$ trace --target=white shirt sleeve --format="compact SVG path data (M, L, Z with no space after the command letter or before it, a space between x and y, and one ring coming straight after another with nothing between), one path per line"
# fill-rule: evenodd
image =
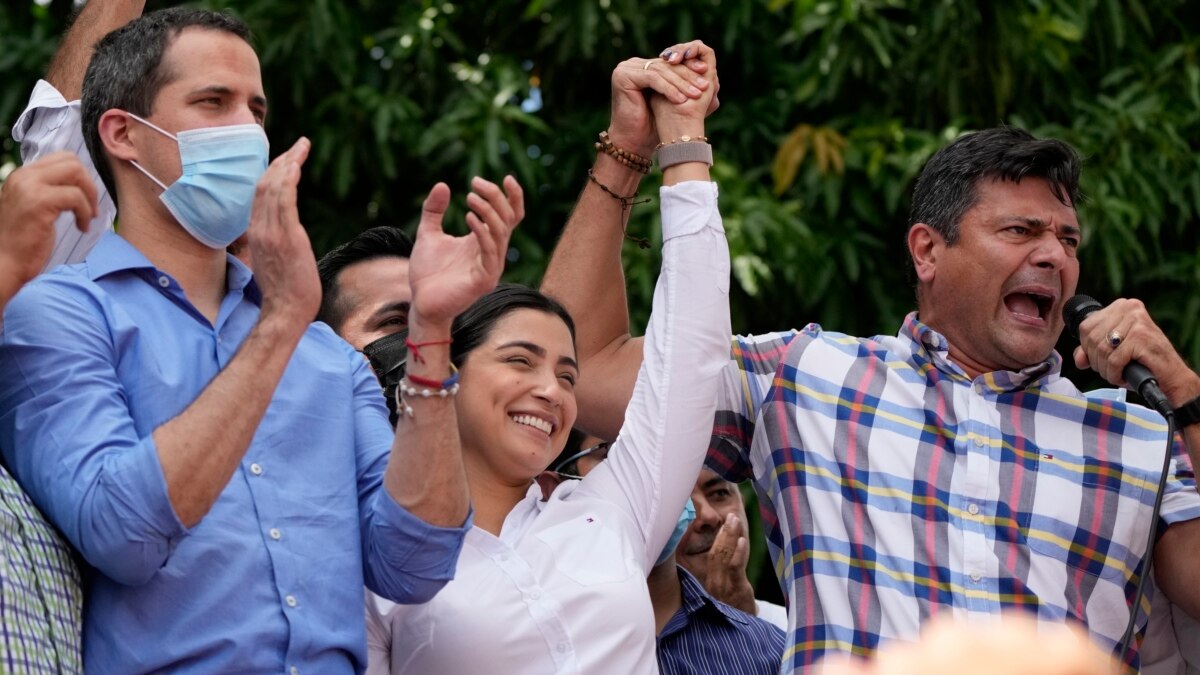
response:
M778 627L786 633L789 629L787 611L783 606L762 600L756 599L756 603L757 617Z
M644 356L622 429L607 459L581 482L576 493L589 493L613 503L627 514L645 539L644 572L648 573L671 534L701 468L712 429L719 376L728 363L731 334L728 295L730 266L728 247L717 203L717 185L711 182L691 181L660 189L663 239L662 269L655 289L652 312L643 345Z
M365 675L391 675L392 640L391 624L393 619L392 612L398 606L378 596L365 588L365 613L368 663Z
M116 214L116 209L97 172L85 144L81 123L80 100L68 102L54 86L44 80L39 80L24 111L13 126L12 136L20 145L23 164L28 164L45 155L59 151L67 151L77 155L97 187L99 211L86 232L82 232L76 227L74 213L63 212L55 222L56 241L46 268L82 261L103 234L111 230Z

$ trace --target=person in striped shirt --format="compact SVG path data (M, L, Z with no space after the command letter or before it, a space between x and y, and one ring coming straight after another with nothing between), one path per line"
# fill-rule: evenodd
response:
M936 616L987 622L1006 610L1026 610L1044 624L1080 621L1101 648L1117 652L1141 576L1168 430L1161 415L1136 404L1085 395L1062 374L1062 357L1053 349L1063 329L1062 305L1074 294L1079 275L1079 156L1066 144L1007 127L964 135L931 157L916 184L907 240L916 283L917 306L893 336L854 337L809 324L804 329L733 339L707 464L730 480L752 479L764 508L766 537L789 602L789 638L782 671L806 671L826 654L868 655L887 640L915 640L922 623ZM620 255L621 229L612 222L573 222L566 228L541 287L577 313L582 370L606 375L582 379L579 427L608 438L622 416L642 345L628 333ZM1135 358L1155 374L1172 406L1197 406L1200 377L1185 363L1137 300L1119 300L1083 320L1074 361L1123 387L1123 366ZM1165 491L1155 565L1157 585L1178 607L1200 617L1200 503L1191 469L1200 447L1200 426L1191 423L1180 434ZM1137 668L1137 640L1117 658ZM1139 610L1136 632L1144 631L1147 616Z

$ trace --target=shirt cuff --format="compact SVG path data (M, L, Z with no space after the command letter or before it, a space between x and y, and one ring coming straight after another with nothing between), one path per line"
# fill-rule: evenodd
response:
M24 140L39 113L46 115L45 122L47 130L53 130L58 128L66 117L67 108L80 106L80 101L68 102L56 88L45 80L39 80L35 86L25 109L14 124L12 128L12 138L19 143Z
M672 186L660 187L660 196L662 215L662 229L664 242L673 238L696 233L716 223L716 229L720 229L720 220L712 218L717 208L718 187L716 183L707 181L685 181Z
M189 532L179 519L170 501L164 474L153 436L140 440L132 451L132 456L124 457L114 471L103 475L103 480L112 482L108 487L115 497L114 502L128 507L123 514L119 509L118 513L126 522L122 530L127 536L148 530L153 535L147 539L153 541L154 534L168 541L168 554L178 538Z
M461 527L441 527L432 525L415 516L399 505L385 489L380 489L376 500L375 541L374 551L383 557L382 562L391 570L399 570L420 580L445 582L454 578L458 557L467 533L473 526L473 507Z

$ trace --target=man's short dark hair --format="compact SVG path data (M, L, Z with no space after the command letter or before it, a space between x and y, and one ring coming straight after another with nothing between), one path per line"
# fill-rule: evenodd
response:
M958 239L960 218L978 202L978 186L982 181L1003 180L1018 183L1025 178L1039 178L1047 181L1055 197L1063 204L1076 207L1082 198L1079 183L1081 161L1076 151L1067 143L1053 139L1039 139L1023 129L1005 126L971 133L962 136L937 152L923 167L914 189L908 228L918 223L925 223L942 235L948 245L954 245Z
M317 320L325 322L337 332L351 310L342 299L338 279L341 272L348 266L365 261L386 257L407 258L411 255L413 242L400 228L389 226L377 226L361 233L329 252L318 261L318 271L322 286L323 296Z
M152 105L159 91L176 76L163 65L163 57L171 42L186 28L194 27L227 32L251 43L249 28L237 18L223 13L187 8L170 8L149 13L110 33L98 42L86 72L82 88L81 113L85 141L89 152L109 194L116 204L117 193L113 176L99 133L98 125L100 117L110 109L124 110L146 118L152 114Z

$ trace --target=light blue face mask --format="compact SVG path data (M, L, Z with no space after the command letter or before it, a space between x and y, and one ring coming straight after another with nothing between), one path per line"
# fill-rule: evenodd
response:
M256 124L248 124L191 129L174 135L129 112L131 117L178 142L183 175L168 187L135 162L130 163L164 189L159 198L184 229L203 245L222 250L247 231L256 185L268 166L269 144L263 128Z
M665 562L675 550L691 523L694 521L696 514L692 500L689 498L685 504L677 522L675 529L655 563L655 568Z

